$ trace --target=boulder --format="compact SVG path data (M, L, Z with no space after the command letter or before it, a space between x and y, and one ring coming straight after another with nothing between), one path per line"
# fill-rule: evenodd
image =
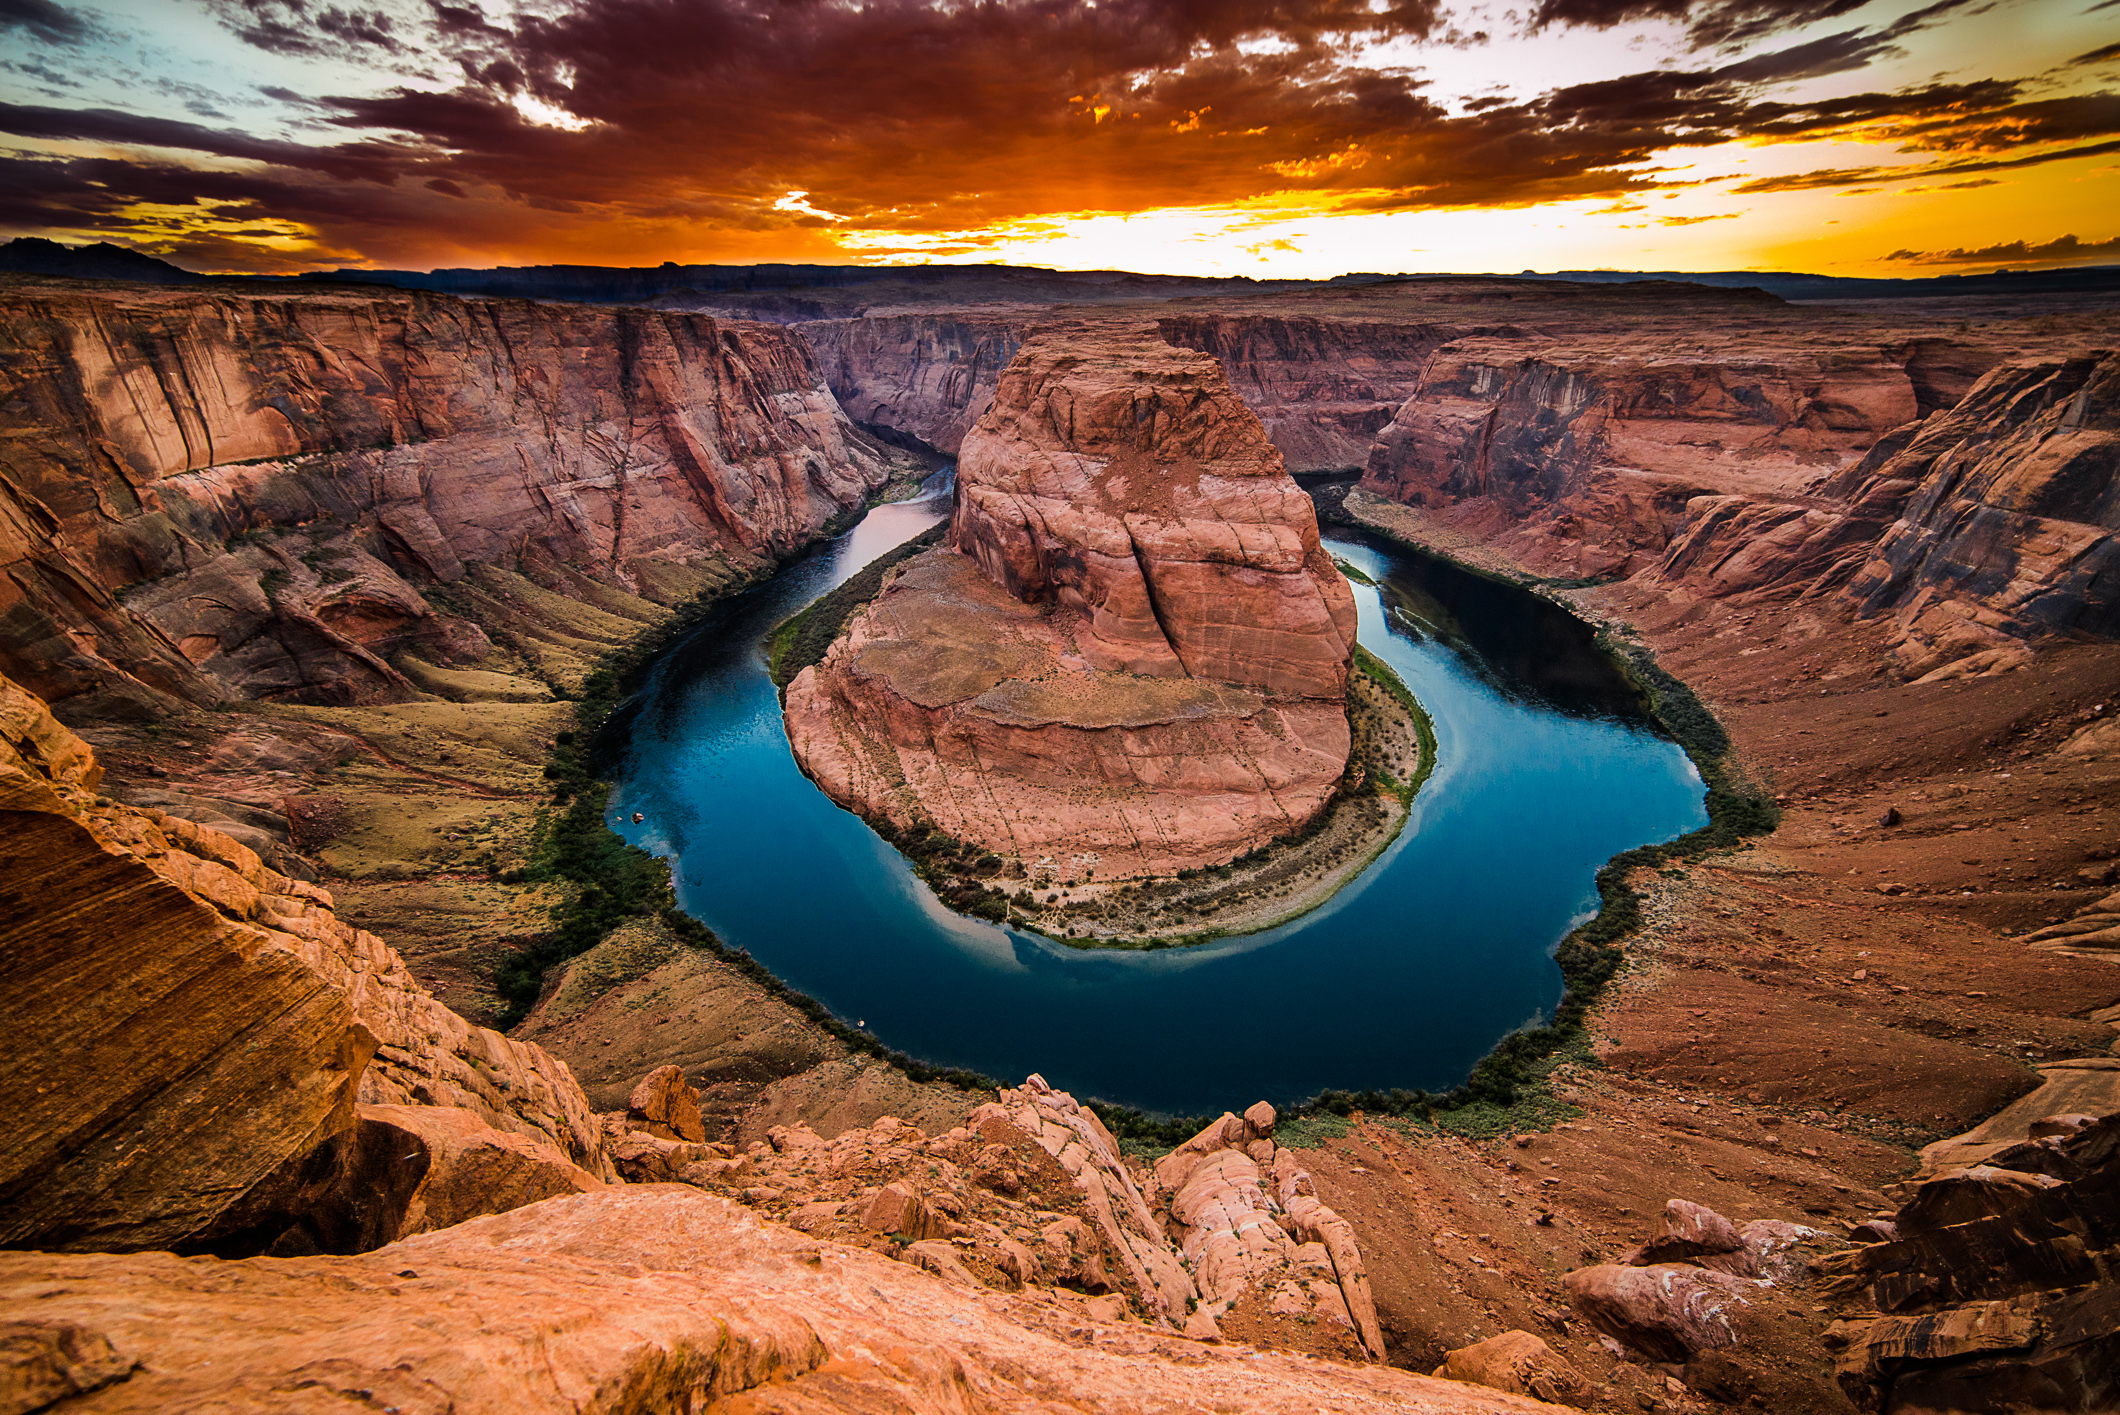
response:
M1684 1363L1697 1354L1731 1345L1738 1339L1729 1313L1746 1303L1754 1284L1719 1272L1687 1266L1636 1267L1610 1264L1575 1270L1562 1278L1572 1306L1593 1326L1622 1345L1653 1360Z
M684 1182L688 1169L727 1158L726 1148L668 1138L648 1131L630 1128L630 1115L614 1113L603 1117L606 1139L606 1151L622 1180L633 1183Z
M977 1287L982 1286L965 1265L955 1249L949 1243L932 1239L924 1239L909 1244L900 1255L901 1260L912 1264L960 1286Z
M1688 1262L1745 1277L1757 1275L1757 1260L1736 1225L1707 1207L1678 1198L1671 1198L1661 1214L1657 1233L1622 1261L1634 1266Z
M1897 1212L1895 1223L1900 1234L1909 1235L2009 1213L2033 1195L2059 1186L2063 1181L2047 1175L1977 1165L1958 1173L1927 1181L1920 1186L1914 1197Z
M553 1197L603 1188L606 1181L581 1169L548 1144L492 1127L472 1111L455 1107L360 1105L355 1126L314 1151L288 1163L231 1207L214 1248L224 1255L266 1254L276 1257L367 1252L397 1240Z
M365 1104L358 1109L361 1125L360 1147L371 1164L423 1171L384 1242L450 1227L480 1215L502 1213L552 1197L601 1190L606 1182L575 1165L550 1145L487 1125L479 1116L463 1108Z
M685 1079L681 1068L675 1065L664 1065L653 1070L636 1085L627 1100L627 1116L629 1127L661 1138L699 1143L707 1140L697 1092Z
M138 1363L115 1348L104 1334L70 1320L0 1320L0 1410L10 1415L27 1415L69 1398L83 1395L130 1375Z
M1589 1386L1575 1369L1540 1338L1523 1330L1512 1330L1477 1343L1450 1351L1435 1376L1563 1404L1580 1404Z
M916 1240L951 1237L962 1231L928 1204L907 1183L896 1181L880 1187L862 1208L861 1219L864 1226L875 1232Z

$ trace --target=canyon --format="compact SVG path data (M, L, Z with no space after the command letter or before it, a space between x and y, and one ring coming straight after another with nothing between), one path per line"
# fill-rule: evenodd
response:
M1350 741L1345 702L1355 628L1353 599L1319 543L1314 514L1255 417L1234 397L1214 360L1177 350L1144 329L1128 335L1088 329L1046 332L1023 344L960 450L955 508L946 543L901 565L823 657L786 687L786 723L797 759L833 798L902 832L935 830L1042 873L1125 879L1221 864L1308 824L1324 809L1347 765Z
M2120 1108L2112 848L2120 828L2112 603L2114 314L1925 303L1801 306L1742 291L1465 279L1246 293L1109 309L926 310L818 325L355 289L163 288L7 280L6 547L0 811L5 811L9 1093L34 1098L6 1151L9 1304L6 1391L25 1410L386 1401L401 1408L617 1408L633 1392L723 1408L1036 1408L1061 1393L1097 1407L1734 1410L2102 1409L2111 1392L2109 1120ZM1090 344L1152 329L1177 359L1209 353L1329 522L1427 547L1553 597L1692 685L1782 813L1774 834L1628 876L1643 918L1586 1034L1508 1109L1406 1118L1380 1103L1208 1121L1189 1142L1142 1147L1043 1083L971 1092L884 1062L650 908L552 970L531 1017L505 1036L493 979L580 886L536 872L560 741L603 658L757 576L943 450L971 463L1013 361L1051 324ZM955 549L948 587L1017 614L1006 528L1036 488L1002 478L968 534L1004 574ZM1080 650L1138 654L1148 621L1119 611Z

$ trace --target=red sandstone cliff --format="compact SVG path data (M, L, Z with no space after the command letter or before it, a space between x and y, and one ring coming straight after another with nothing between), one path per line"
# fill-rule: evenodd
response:
M1158 333L1171 344L1209 354L1221 361L1232 387L1261 419L1292 471L1337 470L1363 467L1376 436L1420 384L1429 356L1442 344L1468 335L1497 332L1508 327L1242 314L1169 316L1158 320Z
M1103 326L1053 331L1028 340L1000 382L992 408L964 443L950 544L907 563L819 663L789 685L786 717L798 759L835 799L904 828L929 826L1067 876L1155 874L1225 860L1309 820L1329 799L1350 751L1343 697L1355 630L1351 593L1320 547L1314 514L1257 420L1233 394L1214 359Z
M93 1250L261 1251L296 1232L290 1252L341 1251L324 1229L365 1230L369 1247L443 1218L437 1191L420 1196L446 1157L482 1151L490 1188L511 1191L516 1203L617 1181L595 1118L568 1068L541 1049L465 1023L414 981L398 954L374 936L339 921L329 892L271 870L234 838L157 811L123 807L95 794L101 774L92 752L14 683L0 676L0 1075L9 1079L11 1135L0 1153L0 1245Z
M1682 594L1836 597L1847 614L1891 617L1901 670L1918 677L1964 659L1977 672L2022 658L2021 641L2055 633L2110 636L2114 631L2110 356L2039 359L1999 367L2016 352L1997 336L1824 339L1795 322L1731 321L1731 327L1675 331L1660 346L1625 327L1462 339L1442 345L1370 452L1361 490L1415 506L1556 576L1611 575Z
M1031 316L941 313L897 315L806 323L797 327L809 343L835 397L855 421L885 437L924 445L954 457L968 432L986 412L998 380L1022 342Z
M690 592L699 570L760 561L800 546L886 478L884 454L847 422L802 341L778 327L717 322L704 316L363 290L282 295L77 285L16 279L0 285L0 618L0 666L54 700L93 694L140 697L140 685L204 702L224 695L363 698L404 691L385 657L410 641L440 656L479 648L434 615L415 586L457 578L467 562L549 561L665 599Z

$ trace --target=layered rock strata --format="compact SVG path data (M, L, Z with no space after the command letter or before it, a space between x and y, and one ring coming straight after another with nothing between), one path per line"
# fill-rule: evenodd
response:
M485 647L474 629L435 611L417 587L457 579L469 563L562 565L668 602L805 543L886 481L885 454L847 421L802 340L783 329L672 313L475 300L380 290L289 295L71 285L13 277L0 286L0 470L0 667L49 699L264 696L343 702L411 695L390 658L409 647L443 664L476 662Z
M1455 339L1515 331L1506 326L1241 314L1166 316L1156 323L1160 336L1174 345L1211 354L1222 364L1233 387L1259 417L1292 471L1350 471L1364 467L1377 436L1421 384L1431 355L1442 345Z
M1933 337L1889 347L1744 358L1732 352L1626 357L1613 352L1528 350L1517 340L1467 339L1443 345L1368 456L1363 490L1421 508L1557 575L1629 577L1680 594L1837 599L1858 617L1888 617L1901 671L1915 678L1963 661L1957 673L1991 671L2021 661L2025 641L2058 635L2110 637L2116 632L2114 534L2120 485L2111 354L2005 362L2007 351Z
M2034 1137L1991 1155L1987 1163L1929 1179L1874 1233L1872 1244L1833 1261L1843 1290L1865 1290L1878 1316L1838 1325L1836 1344L1844 1347L1835 1376L1849 1396L1868 1410L2105 1410L2120 1404L2120 1291L2111 1280L2120 1251L2120 1116L2066 1115L2034 1127Z
M0 1242L55 1249L268 1247L345 1165L337 1150L360 1127L389 1117L356 1108L448 1107L519 1154L516 1136L597 1183L615 1179L596 1120L566 1067L542 1051L464 1022L415 983L394 950L335 918L327 891L265 868L253 851L220 833L156 811L122 807L94 794L100 775L92 753L19 686L0 678L0 1070L21 1102L0 1161Z
M1214 361L1146 337L1095 329L1047 333L1027 342L964 448L948 545L909 561L786 696L787 727L799 761L836 800L902 830L933 829L1058 873L1124 877L1219 863L1310 820L1329 800L1349 755L1344 697L1355 628L1351 593L1319 544L1314 514L1255 417L1233 396Z
M854 421L886 437L956 456L969 432L988 409L1002 373L1012 361L1033 318L1027 314L940 313L886 315L800 324L797 331L807 340L834 395Z

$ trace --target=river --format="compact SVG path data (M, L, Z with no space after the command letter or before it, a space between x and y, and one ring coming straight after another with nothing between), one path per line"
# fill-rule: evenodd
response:
M1355 586L1362 644L1396 669L1434 718L1439 760L1399 838L1362 876L1321 909L1274 930L1183 950L1082 951L946 911L889 846L805 779L791 756L761 646L771 628L884 552L947 517L950 474L942 472L916 501L877 507L853 530L728 603L656 665L631 717L613 799L613 828L671 863L681 906L784 979L891 1046L935 1064L971 1068L1011 1084L1032 1070L1074 1093L1180 1115L1304 1098L1326 1088L1449 1088L1507 1032L1548 1015L1562 992L1553 947L1595 908L1594 872L1615 853L1704 825L1702 782L1682 751L1647 727L1635 699L1579 621L1543 599L1413 552L1332 536L1327 549L1379 583Z

